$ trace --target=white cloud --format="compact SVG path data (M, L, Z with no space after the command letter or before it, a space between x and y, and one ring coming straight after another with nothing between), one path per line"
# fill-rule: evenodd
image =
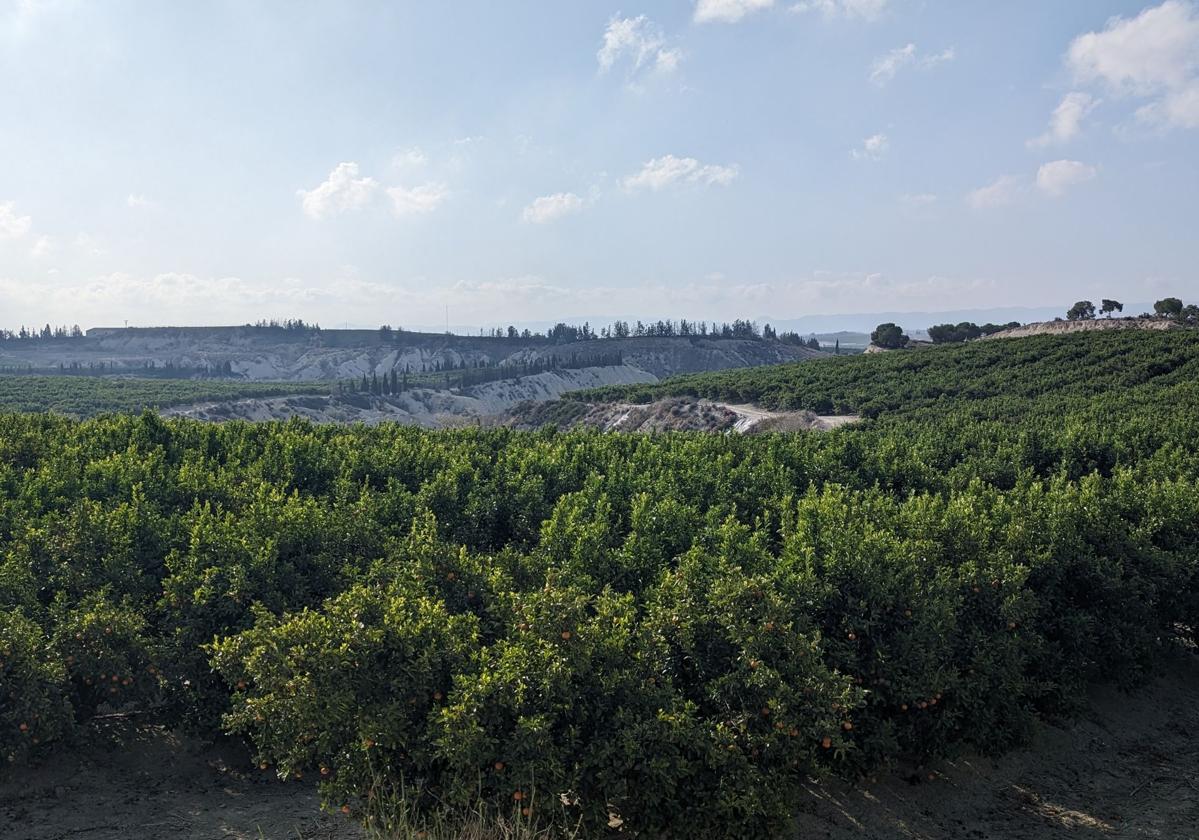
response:
M972 191L967 196L966 201L973 209L986 209L1008 205L1014 202L1024 190L1024 185L1020 178L1010 175L1005 175L998 178L990 184Z
M393 212L398 216L425 214L431 212L444 202L449 193L444 185L436 183L430 183L411 188L407 188L400 186L389 188L386 191L393 204Z
M1068 142L1078 134L1083 120L1100 102L1088 93L1075 91L1067 94L1061 101L1052 114L1047 132L1027 143L1031 147L1041 147Z
M1171 92L1159 101L1150 103L1137 110L1137 117L1145 122L1163 125L1171 125L1184 128L1199 128L1199 79L1187 86Z
M146 209L156 207L156 202L143 194L134 194L132 193L128 195L126 200L127 206L133 209Z
M909 66L916 66L926 70L955 59L956 53L952 47L938 53L921 55L919 50L913 42L902 47L893 49L873 62L869 76L871 82L882 87L896 76L899 71Z
M698 0L694 14L694 20L698 23L718 22L729 23L734 23L739 21L747 15L757 11L769 8L774 5L774 0Z
M791 7L792 11L800 13L812 11L820 12L827 18L841 17L861 19L867 21L877 20L885 10L888 4L888 0L802 0Z
M359 165L355 162L341 162L333 169L325 181L312 190L297 190L303 210L311 218L320 219L350 211L361 209L373 200L379 189L379 183L370 177L359 177Z
M51 254L55 249L55 241L50 237L42 234L34 243L30 250L30 257L33 259L41 259Z
M695 158L678 158L671 154L645 162L641 171L624 179L621 183L625 189L631 191L644 188L657 191L678 183L727 186L738 176L738 166L702 165Z
M425 152L420 148L415 146L400 151L392 158L392 166L396 168L417 168L423 166L428 162L428 158Z
M1151 100L1136 112L1141 120L1188 128L1199 127L1199 9L1190 0L1167 0L1160 5L1144 10L1134 18L1112 17L1102 31L1085 33L1074 39L1067 51L1066 62L1077 82L1101 84L1115 95L1136 97Z
M616 16L610 19L604 33L602 46L597 53L597 60L601 72L609 72L617 63L627 62L630 76L643 72L652 71L670 73L676 70L682 58L681 50L667 47L662 31L643 14L634 18L623 18Z
M0 239L14 239L22 237L30 230L32 223L31 217L27 215L23 216L17 215L14 202L0 202Z
M100 257L107 255L107 248L105 242L100 238L92 234L85 232L80 232L74 239L74 248L90 257Z
M864 139L860 148L851 149L851 154L854 159L862 159L876 161L881 160L889 149L889 140L885 134L879 133Z
M870 80L876 84L883 85L893 79L900 69L912 63L915 59L917 49L915 43L910 43L903 47L894 49L875 60L871 67Z
M187 273L165 273L147 277L117 271L72 284L50 281L45 284L33 284L12 280L0 280L0 295L31 313L45 312L61 320L76 320L81 312L92 318L91 325L114 325L135 314L153 318L156 324L240 323L285 312L300 314L307 319L319 320L322 313L328 315L330 304L349 299L359 300L361 313L370 312L369 299L372 294L379 300L388 300L395 295L389 287L364 289L359 281L340 279L328 288L308 286L293 278L256 283L236 277L202 277Z
M558 193L537 198L523 210L523 221L539 224L544 224L577 212L582 209L584 202L579 196L573 193Z
M373 177L360 177L359 166L354 162L344 162L337 165L323 184L310 191L298 190L304 212L313 219L321 219L366 207L383 191L390 200L394 214L400 216L426 214L437 208L450 194L443 184L432 182L413 187L398 185L384 189Z
M1037 188L1050 196L1059 197L1069 188L1093 179L1098 171L1092 166L1077 161L1067 160L1057 160L1042 165L1038 171L1036 178Z

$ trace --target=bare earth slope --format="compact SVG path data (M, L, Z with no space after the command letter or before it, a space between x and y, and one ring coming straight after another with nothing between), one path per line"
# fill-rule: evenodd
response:
M1173 330L1187 328L1174 321L1152 318L1126 318L1104 319L1073 321L1055 321L1032 323L994 333L983 339L1010 338L1019 338L1042 334L1062 334L1093 331L1119 329Z
M436 428L476 423L504 412L527 400L556 400L562 393L607 385L649 383L658 381L653 375L632 366L624 365L550 371L453 390L413 389L397 396L375 397L365 395L272 397L177 406L163 410L164 416L181 416L206 420L282 420L297 417L317 422L366 423L394 422Z
M506 415L495 418L495 422L523 429L534 429L549 425L560 429L579 428L624 432L690 431L750 433L825 430L857 420L857 416L821 416L808 411L769 411L752 405L723 403L686 397L659 399L648 404L616 403L588 403L577 401L531 401L514 406Z
M91 329L84 338L37 341L15 341L0 343L0 366L31 367L42 370L103 365L105 371L134 374L147 368L189 370L222 369L226 364L233 374L245 379L303 381L347 379L406 370L412 373L466 367L528 364L549 358L575 366L612 364L611 358L619 353L621 362L659 378L675 374L779 363L827 355L818 351L771 341L690 337L608 339L555 344L545 339L498 338L398 332L385 337L371 330L292 331L235 327Z

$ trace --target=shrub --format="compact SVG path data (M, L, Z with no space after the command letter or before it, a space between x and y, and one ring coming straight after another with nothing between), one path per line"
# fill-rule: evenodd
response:
M22 760L35 748L62 736L71 725L71 707L65 696L66 673L62 662L53 652L40 627L18 611L0 611L0 756L10 763Z
M128 603L113 604L106 590L85 597L76 604L60 598L54 605L53 650L65 665L76 715L83 718L93 715L102 703L115 708L136 707L145 708L157 702L159 695L158 669L151 654L146 619Z

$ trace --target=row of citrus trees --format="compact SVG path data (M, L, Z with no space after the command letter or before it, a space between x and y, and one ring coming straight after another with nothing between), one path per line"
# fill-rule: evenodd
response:
M248 736L267 772L320 781L330 806L381 819L398 795L417 812L460 814L479 807L534 822L665 836L766 836L782 831L805 780L826 773L853 778L891 764L920 765L959 749L1000 750L1026 737L1038 715L1076 710L1087 682L1100 676L1135 687L1173 640L1199 627L1199 467L1190 420L1107 397L1077 403L1078 412L1104 414L1104 423L1032 418L1015 428L947 409L939 424L872 424L823 436L637 436L317 427L301 423L218 426L141 416L75 422L43 415L0 417L0 756L16 764L49 742L71 737L98 711L139 709L213 733L222 728Z
M754 404L771 409L807 409L823 414L860 413L869 417L905 417L932 420L945 414L948 406L969 405L976 415L1018 421L1028 410L1056 414L1083 409L1098 394L1122 394L1146 385L1159 395L1165 388L1199 379L1199 329L1157 330L1128 329L975 341L964 345L928 347L898 352L840 357L820 361L711 372L675 377L656 384L616 385L567 395L568 400L645 402L656 398L687 396Z

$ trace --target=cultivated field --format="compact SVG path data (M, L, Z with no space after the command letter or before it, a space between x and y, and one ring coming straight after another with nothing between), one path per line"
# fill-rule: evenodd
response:
M623 400L679 393L775 408L831 408L866 420L819 434L647 434L315 425L307 422L214 424L141 414L80 421L46 414L0 415L0 751L14 772L76 742L113 714L145 724L246 738L257 771L320 787L327 807L400 835L472 814L589 836L788 836L817 789L831 808L873 777L955 779L956 755L999 756L1043 736L1045 723L1087 716L1096 683L1138 691L1193 646L1199 614L1199 348L1195 332L1111 332L993 342L717 374L612 393ZM1185 725L1160 733L1183 752L1128 740L1128 750L1155 749L1162 763L1115 813L1030 787L1037 809L1077 812L1118 829L1141 795L1160 796L1191 741ZM1178 820L1193 819L1192 779L1170 788ZM1136 753L1119 760L1149 768Z

